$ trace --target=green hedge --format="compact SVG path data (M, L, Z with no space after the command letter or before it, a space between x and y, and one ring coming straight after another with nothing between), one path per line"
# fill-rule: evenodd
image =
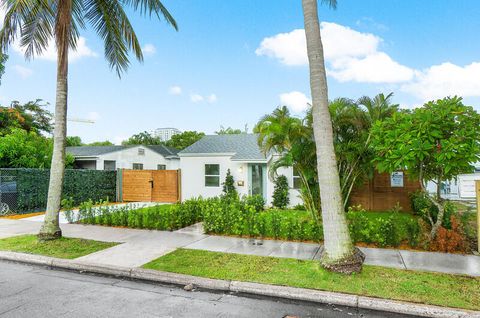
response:
M247 200L243 201L227 201L220 199L210 199L205 201L203 209L203 222L204 230L208 233L242 236L304 241L320 241L323 237L323 228L315 223L311 218L305 217L307 213L303 211L296 211L274 210L258 211L254 206L249 204Z
M111 226L119 226L133 228L161 230L176 230L193 224L202 221L205 232L212 234L300 241L313 241L318 242L323 240L323 227L315 222L307 211L270 209L262 210L262 203L253 197L236 198L221 197L208 199L192 199L180 204L168 205L163 205L141 208L137 206L109 207L94 207L92 202L82 204L79 215L73 222ZM417 217L406 213L385 212L348 211L347 216L351 237L354 242L361 242L374 244L378 246L397 246L404 241L412 246L417 245L421 232Z
M201 201L193 199L186 201L182 204L164 205L158 205L150 207L139 207L135 204L118 207L102 206L94 207L92 201L84 203L80 206L79 213L75 215L72 211L65 214L69 222L77 222L85 224L113 226L117 226L133 228L157 230L176 230L196 223L202 220L201 216L202 212Z
M116 171L88 170L66 169L62 197L65 198L72 198L75 205L77 205L88 200L98 201L103 200L115 200L116 196ZM17 212L26 212L42 210L46 208L50 170L46 169L0 169L0 175L5 176L13 176L16 178L17 196L17 202L16 206Z

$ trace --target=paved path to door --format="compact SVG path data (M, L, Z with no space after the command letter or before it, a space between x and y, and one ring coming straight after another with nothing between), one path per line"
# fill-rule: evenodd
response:
M113 265L131 267L137 267L174 250L180 248L196 249L232 253L311 260L318 259L319 244L238 238L204 235L200 224L172 232L129 229L75 224L62 224L62 231L66 237L72 237L123 243L111 248L79 258L76 261L108 265ZM361 248L366 255L366 264L403 269L429 271L480 276L480 256L408 251L403 250L368 248ZM0 238L24 234L33 234L39 231L41 223L33 221L0 219Z

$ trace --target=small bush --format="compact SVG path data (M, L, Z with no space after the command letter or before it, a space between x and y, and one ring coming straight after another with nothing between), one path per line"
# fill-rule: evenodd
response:
M265 207L265 199L260 195L255 195L253 196L244 196L241 201L244 207L247 206L253 206L257 212L263 211Z
M461 223L455 216L451 216L450 221L451 229L448 229L442 226L438 230L434 239L430 243L430 250L435 251L451 253L454 252L459 252L466 253L467 247L465 233L462 227Z
M284 209L288 206L290 202L289 195L289 188L287 176L281 175L275 179L275 182L273 196L273 200L272 205L277 208Z
M385 213L385 216L377 216L379 213L374 214L370 212L356 211L349 209L347 216L349 223L349 229L351 237L354 242L362 242L371 244L375 244L382 247L391 246L396 247L400 245L405 240L411 247L417 246L421 231L420 227L417 220L412 218L405 214L391 213Z

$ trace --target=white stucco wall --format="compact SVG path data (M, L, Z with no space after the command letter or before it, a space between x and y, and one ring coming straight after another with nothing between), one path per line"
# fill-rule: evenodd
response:
M154 151L146 147L141 146L137 146L105 154L98 156L96 160L96 170L104 170L104 161L116 161L116 169L133 169L133 163L138 163L143 164L143 170L157 170L157 165L162 164L166 165L166 170L175 170L179 168L179 159L166 159L161 155ZM144 149L145 153L144 155L138 155L138 149L140 148ZM83 158L77 158L77 160L81 160Z
M277 171L277 175L284 175L287 177L289 186L290 188L289 192L290 204L292 207L296 205L303 204L303 201L300 196L299 190L293 188L293 170L292 166L287 168L279 168ZM274 184L272 180L271 181L269 176L268 175L269 181L267 185L268 197L269 200L267 204L271 205L273 193L274 191Z
M227 171L229 168L235 181L235 185L239 195L249 195L248 163L235 161L230 160L230 155L216 156L182 156L180 159L180 168L182 171L182 199L185 200L201 196L206 198L218 196L222 194L222 184L225 180ZM205 187L205 164L219 164L220 168L220 183L219 187ZM267 205L271 205L274 188L274 184L270 178L267 170L266 189L265 197ZM292 206L303 203L297 190L291 188L290 193L290 205ZM283 168L278 172L285 175L288 178L290 187L293 187L293 168ZM243 181L245 185L239 186L238 181Z
M243 163L236 163L231 161L229 156L217 156L207 157L204 156L200 157L180 157L180 168L182 172L182 199L186 200L192 198L201 196L206 198L218 196L222 194L222 184L225 180L227 170L230 169L236 183L237 190L240 195L244 195L248 194L248 172L247 165ZM220 172L220 185L217 187L209 187L205 186L205 164L219 164ZM244 182L244 186L238 186L237 182L243 180Z

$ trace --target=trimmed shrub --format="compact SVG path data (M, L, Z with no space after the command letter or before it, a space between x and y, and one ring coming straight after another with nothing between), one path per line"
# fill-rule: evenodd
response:
M229 197L234 198L238 197L238 195L235 185L234 179L231 173L230 169L228 169L227 172L226 176L225 181L223 184L223 192L225 196Z
M281 175L275 179L275 182L273 196L272 195L273 199L272 205L277 208L284 209L288 206L290 202L289 193L289 188L287 176Z

